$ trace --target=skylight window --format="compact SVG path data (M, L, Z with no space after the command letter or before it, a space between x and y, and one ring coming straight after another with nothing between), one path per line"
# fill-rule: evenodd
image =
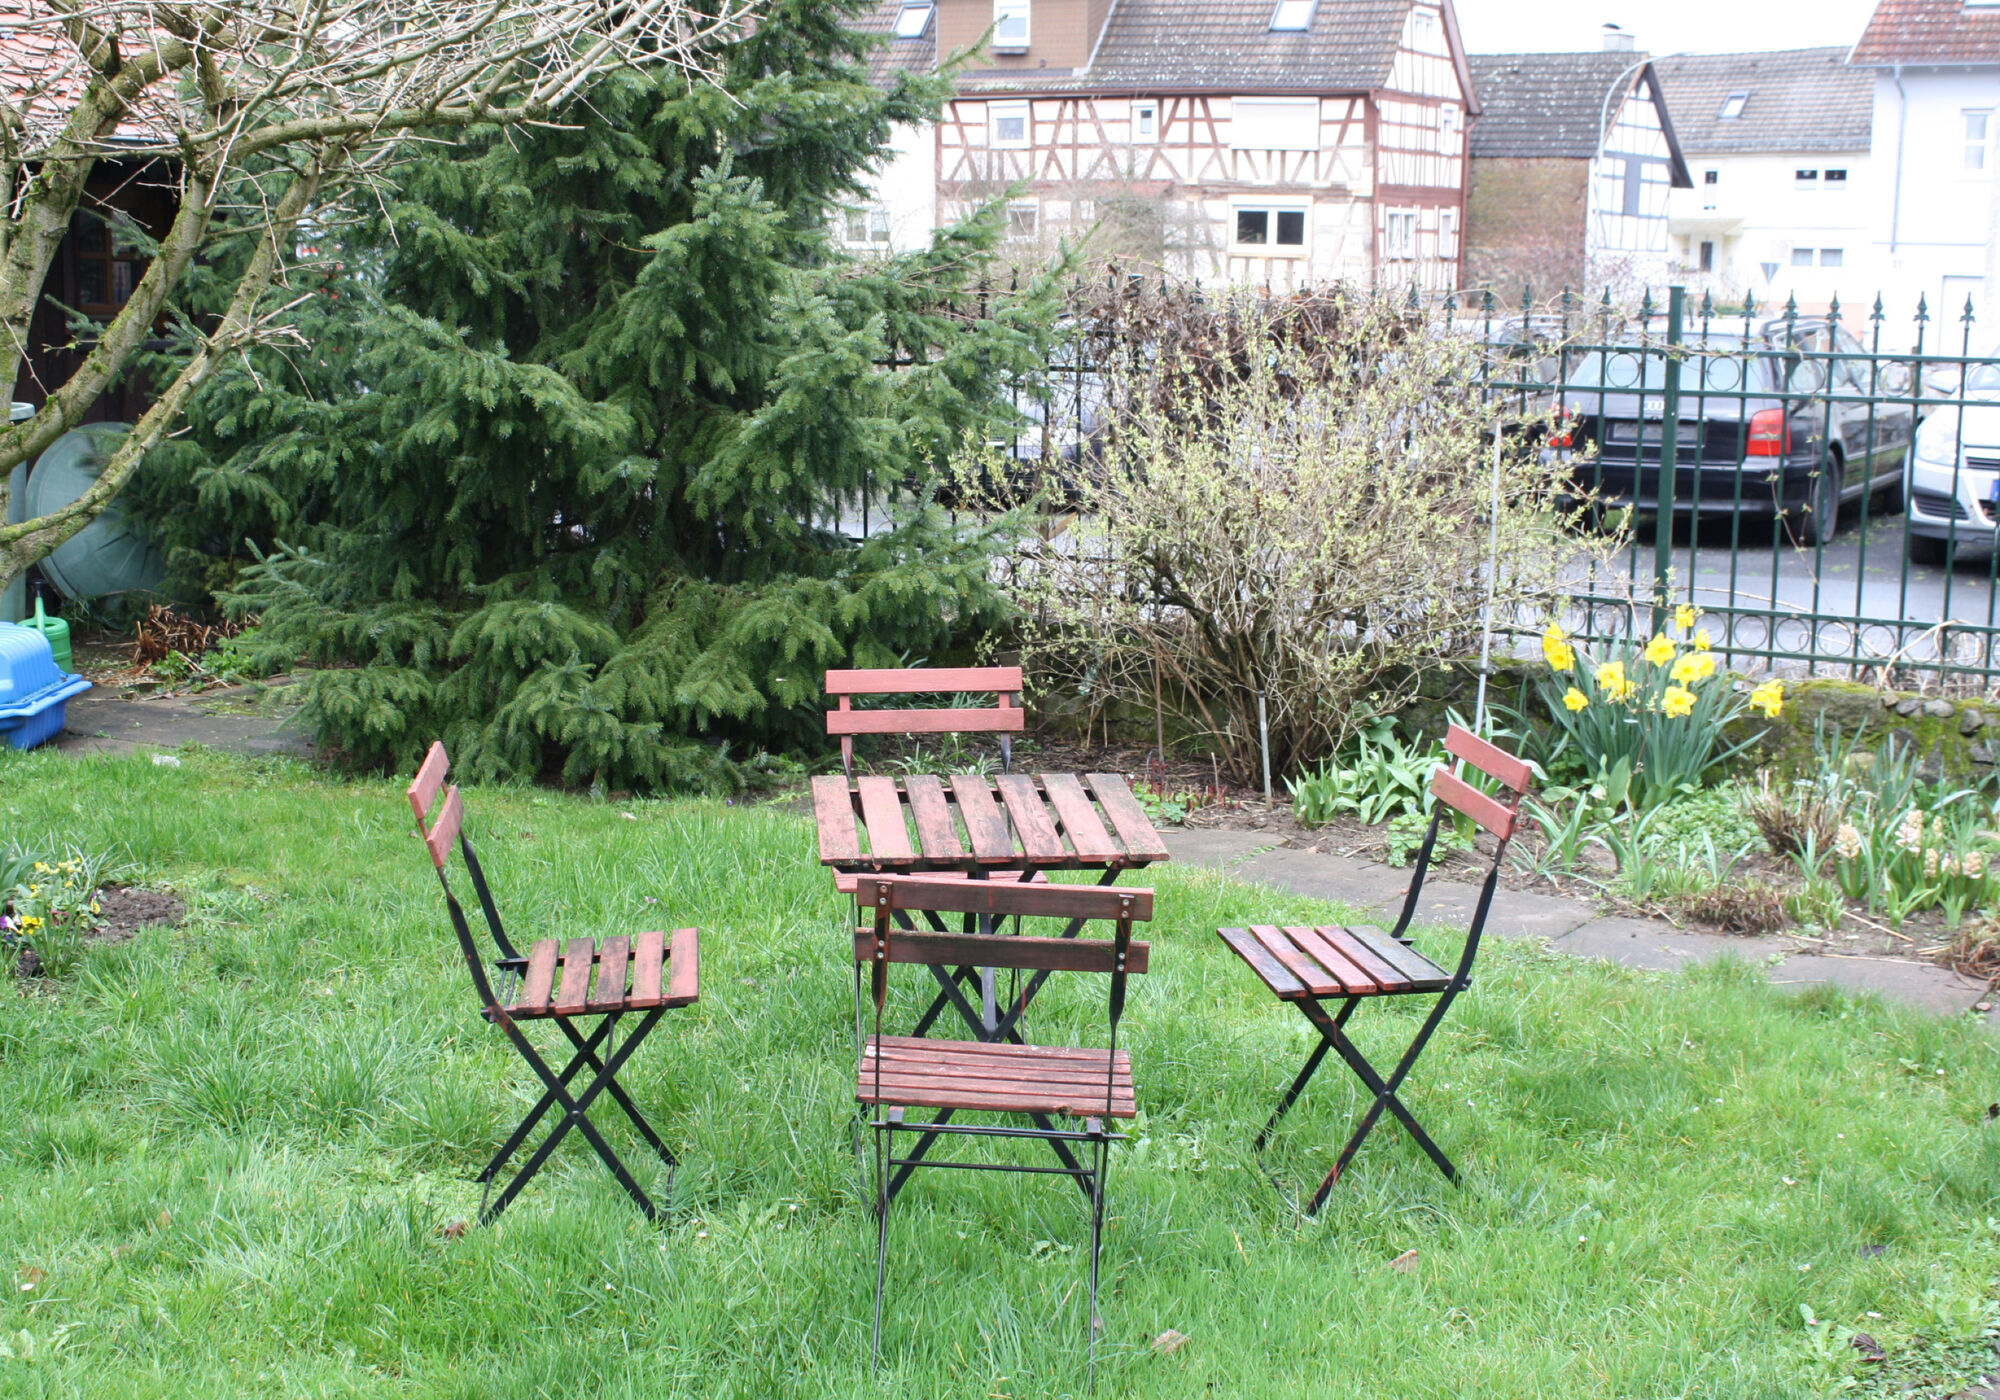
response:
M895 23L894 36L901 39L913 39L922 37L928 27L934 7L931 3L918 4L907 4L902 7Z
M1719 120L1734 120L1740 118L1747 103L1748 93L1736 92L1726 96L1717 115Z
M1310 28L1317 0L1278 0L1269 27L1270 31L1304 31Z

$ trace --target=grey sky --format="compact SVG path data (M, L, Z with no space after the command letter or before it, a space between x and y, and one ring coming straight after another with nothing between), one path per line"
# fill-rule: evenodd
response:
M1454 0L1461 30L1470 52L1582 50L1601 48L1601 25L1614 21L1635 35L1639 47L1657 55L1678 52L1721 52L1853 44L1876 6L1873 0L1630 0Z

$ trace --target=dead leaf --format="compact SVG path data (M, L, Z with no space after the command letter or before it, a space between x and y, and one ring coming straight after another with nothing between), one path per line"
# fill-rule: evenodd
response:
M1995 1103L1990 1105L1986 1113L1986 1117L1988 1121L1993 1121L2000 1118L2000 1103Z
M455 1220L443 1226L441 1232L444 1238L455 1240L464 1237L468 1229L468 1223L463 1220Z
M1171 1356L1184 1346L1190 1338L1174 1329L1168 1328L1152 1341L1151 1347L1158 1355Z
M1870 1335L1863 1333L1855 1333L1850 1340L1850 1346L1862 1353L1861 1359L1866 1362L1879 1362L1885 1359L1886 1353L1884 1348Z
M1389 1268L1401 1273L1413 1273L1417 1267L1419 1256L1418 1251L1413 1248L1407 1250L1389 1262Z
M166 1229L171 1225L172 1217L169 1210L163 1209L156 1218L154 1224L158 1229Z
M28 1266L19 1271L20 1291L31 1291L47 1278L47 1274L45 1270L33 1266Z

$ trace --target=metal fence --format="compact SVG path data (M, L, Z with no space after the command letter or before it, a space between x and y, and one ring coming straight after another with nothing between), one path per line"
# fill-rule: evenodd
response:
M1411 312L1475 337L1484 350L1478 386L1502 431L1533 432L1547 461L1566 466L1591 519L1629 525L1629 543L1577 572L1564 607L1566 625L1588 641L1648 636L1669 607L1691 604L1729 664L1747 669L1985 688L2000 680L2000 367L1971 307L1940 318L1921 299L1908 319L1893 318L1879 298L1858 317L1836 301L1822 313L1689 299L1679 287L1623 309L1607 295L1504 307L1489 298L1410 301ZM1117 358L1148 354L1142 313L1105 314L1109 305L1201 291L1150 292L1133 283L1077 300L1069 333L1038 382L1020 386L1015 398L1030 426L1007 445L1017 456L1086 458L1107 428L1106 373ZM1531 636L1546 618L1504 618L1502 629Z

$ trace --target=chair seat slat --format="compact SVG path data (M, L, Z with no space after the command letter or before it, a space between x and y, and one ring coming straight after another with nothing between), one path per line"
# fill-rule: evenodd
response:
M999 1111L1059 1113L1074 1116L1105 1114L1108 1089L1111 1117L1132 1117L1136 1111L1129 1057L1125 1052L1085 1051L1087 1058L1035 1056L1032 1047L964 1042L927 1042L942 1051L925 1063L884 1055L878 1079L872 1044L864 1049L857 1073L857 1096L863 1103Z
M561 978L552 1008L557 1014L574 1014L585 1009L593 961L594 948L593 941L587 938L568 940L563 951Z
M1249 932L1314 996L1330 995L1341 991L1341 984L1311 960L1275 926L1251 926Z
M1354 938L1349 930L1340 926L1322 926L1319 931L1335 948L1373 978L1384 995L1395 995L1412 990L1409 978L1365 944Z
M1445 969L1414 949L1391 937L1379 927L1368 925L1344 926L1347 933L1393 966L1413 984L1441 984L1449 980L1450 975Z
M697 931L691 927L674 931L669 962L669 982L667 999L669 1005L686 1005L698 999L698 960Z
M635 941L632 980L628 1005L636 1010L662 1005L663 964L666 954L666 936L661 930L639 932Z
M1343 954L1315 928L1307 926L1285 926L1282 932L1338 981L1342 992L1352 995L1374 995L1381 991L1379 982Z
M1526 762L1454 723L1448 729L1444 746L1446 750L1518 793L1526 793L1532 781L1533 770Z
M527 968L516 1011L539 1012L547 1007L550 999L559 952L558 942L553 939L543 939L533 943L528 957Z
M1284 999L1295 1000L1307 995L1307 988L1253 936L1244 928L1220 928L1218 934L1232 950L1236 952L1266 984L1274 994Z
M615 935L604 940L597 954L596 988L587 1003L587 1009L594 1012L623 1009L627 999L626 979L631 950L631 939L624 935Z

